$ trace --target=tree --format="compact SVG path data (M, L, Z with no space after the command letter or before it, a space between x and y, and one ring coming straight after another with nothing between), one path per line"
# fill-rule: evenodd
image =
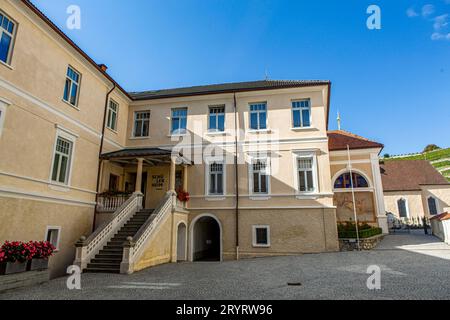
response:
M384 159L390 158L390 154L386 153L386 155L385 153L383 157L386 158Z
M434 144L430 144L428 145L427 145L423 151L423 153L425 153L436 150L441 149L440 147Z

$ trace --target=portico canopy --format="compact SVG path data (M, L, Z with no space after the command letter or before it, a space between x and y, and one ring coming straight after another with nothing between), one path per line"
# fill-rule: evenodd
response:
M172 158L176 158L178 164L190 165L193 163L183 156L181 152L174 152L170 149L154 148L128 148L108 153L101 154L101 160L119 161L133 161L136 159L143 158L147 162L154 163L165 163L169 164Z

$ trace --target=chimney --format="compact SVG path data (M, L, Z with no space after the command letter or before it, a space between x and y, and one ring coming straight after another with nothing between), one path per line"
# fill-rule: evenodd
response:
M105 64L101 64L97 65L103 70L101 71L106 72L108 68Z

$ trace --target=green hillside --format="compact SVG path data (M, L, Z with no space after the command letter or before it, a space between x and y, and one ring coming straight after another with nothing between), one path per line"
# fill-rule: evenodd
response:
M440 149L424 153L421 153L405 155L394 156L384 159L385 161L406 160L427 160L444 176L450 181L450 147L445 149Z

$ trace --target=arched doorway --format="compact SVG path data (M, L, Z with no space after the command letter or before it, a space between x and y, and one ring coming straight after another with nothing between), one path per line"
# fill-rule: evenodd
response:
M191 261L222 261L222 228L218 219L212 215L206 214L197 217L191 222Z
M177 261L181 262L182 261L186 261L186 244L187 234L186 225L182 222L181 221L178 225L177 230Z

